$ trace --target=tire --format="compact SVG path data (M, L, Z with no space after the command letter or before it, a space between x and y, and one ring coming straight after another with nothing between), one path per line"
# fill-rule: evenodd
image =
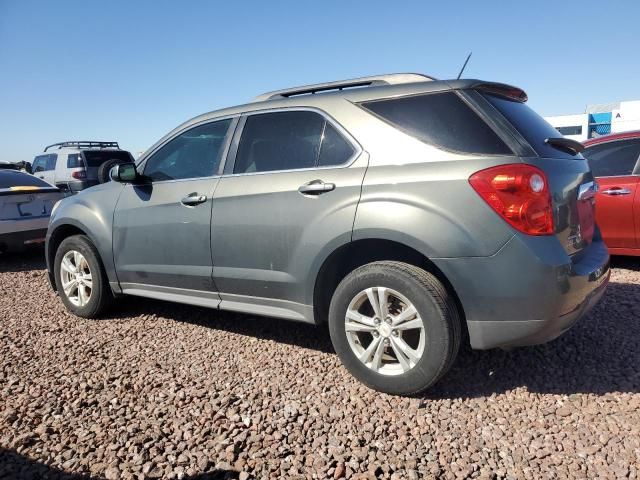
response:
M86 318L97 318L113 301L113 294L109 286L103 266L96 248L85 235L76 235L64 239L57 249L54 261L54 274L57 291L67 310L75 315ZM82 286L83 296L80 291L80 287L74 288L67 294L64 289L63 276L67 279L75 276L61 265L65 257L72 262L77 263L76 270L81 271L83 280ZM86 263L76 261L74 252L79 253ZM90 275L90 283L87 276L88 271ZM91 284L91 289L86 285Z
M97 176L99 183L105 183L110 181L109 173L111 169L115 166L126 162L121 159L110 159L101 164L98 169Z
M461 338L461 327L459 313L454 300L439 280L429 272L409 264L393 261L382 261L368 264L354 270L342 280L334 292L329 311L329 327L332 343L339 357L349 372L357 379L371 388L386 393L400 395L414 395L424 391L433 385L449 370L457 355ZM387 300L379 303L388 306L387 322L378 318L370 298L378 299L382 288L388 295ZM370 359L368 365L359 359L359 355ZM351 330L367 329L366 331L346 332L347 326ZM409 303L414 307L416 314L410 314ZM366 352L372 348L374 353L371 357ZM366 291L373 292L373 297L369 297ZM378 350L384 352L377 357ZM399 353L408 351L410 355ZM376 339L381 340L374 346ZM363 328L361 322L367 323Z

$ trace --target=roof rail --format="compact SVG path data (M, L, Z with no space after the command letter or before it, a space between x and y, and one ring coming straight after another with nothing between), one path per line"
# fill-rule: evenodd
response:
M288 98L293 96L311 94L328 91L370 86L390 85L431 81L437 80L435 78L426 75L413 73L400 73L398 74L389 74L356 78L297 87L269 92L260 95L254 98L252 102L257 102L280 98Z
M67 141L63 142L52 144L45 147L44 152L53 147L58 147L58 149L65 147L90 148L120 148L117 142L99 141Z

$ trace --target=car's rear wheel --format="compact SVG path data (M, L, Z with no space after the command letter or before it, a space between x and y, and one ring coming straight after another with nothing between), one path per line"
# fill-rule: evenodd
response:
M457 355L461 334L460 320L454 300L439 280L429 272L409 264L387 261L368 264L353 271L338 285L331 302L329 317L329 328L334 347L345 366L356 378L374 389L389 393L409 395L424 391L435 383L449 368Z
M105 273L96 248L85 235L76 235L64 239L59 246L54 261L54 273L57 290L67 310L76 315L87 318L97 318L113 300L113 295L108 284Z

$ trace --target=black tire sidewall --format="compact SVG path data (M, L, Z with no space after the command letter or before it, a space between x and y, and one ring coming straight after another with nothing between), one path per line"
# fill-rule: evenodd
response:
M329 330L335 350L345 366L355 377L370 387L388 393L406 395L414 394L426 389L438 380L449 361L451 340L450 328L446 314L431 293L413 277L404 271L387 268L373 264L357 269L345 278L337 288L331 303L329 315ZM393 289L405 296L417 309L424 324L426 341L424 354L418 363L409 371L397 376L383 375L375 372L364 365L356 356L349 345L344 327L347 308L352 299L360 292L371 287L385 287Z
M102 274L102 269L100 261L89 240L82 236L73 236L62 241L57 250L54 261L54 270L55 282L58 293L67 310L76 315L83 317L90 318L96 315L100 310L102 306L102 297L104 293L104 280ZM60 274L62 257L70 250L75 250L81 253L88 262L92 277L92 289L90 298L88 303L81 307L75 305L69 300L64 292Z
M98 168L98 172L97 174L99 183L106 183L110 181L109 174L110 170L116 165L126 163L124 160L118 159L111 159L106 161Z

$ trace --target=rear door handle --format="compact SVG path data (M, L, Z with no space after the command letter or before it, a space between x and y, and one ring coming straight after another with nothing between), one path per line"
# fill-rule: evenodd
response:
M302 185L298 188L299 192L305 195L319 195L323 193L329 192L335 189L336 185L333 183L326 183L321 180L314 180L306 184Z
M632 192L628 189L624 188L615 187L613 188L607 189L602 191L601 193L607 195L613 196L626 195L630 194Z
M192 193L182 198L181 203L187 206L193 206L206 202L208 196L204 195L200 195L196 193Z

